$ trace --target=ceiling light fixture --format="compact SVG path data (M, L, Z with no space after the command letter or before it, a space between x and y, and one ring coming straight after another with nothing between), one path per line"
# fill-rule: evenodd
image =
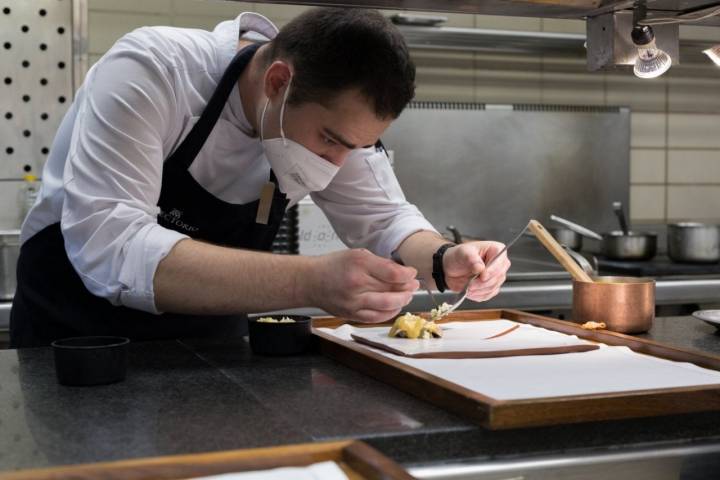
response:
M714 46L705 50L703 50L703 53L707 55L713 62L715 65L720 66L720 44L716 45L714 45Z
M642 78L655 78L663 74L670 68L672 61L669 55L665 52L657 47L652 27L645 25L635 25L631 33L632 42L638 47L638 57L635 63L633 71L636 76Z

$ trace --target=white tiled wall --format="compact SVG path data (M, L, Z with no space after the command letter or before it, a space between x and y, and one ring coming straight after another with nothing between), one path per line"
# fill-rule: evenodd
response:
M626 105L632 108L631 163L631 216L634 222L689 219L720 221L720 69L707 63L675 65L664 77L653 80L639 80L627 71L587 73L584 58L556 58L548 56L497 55L416 50L413 54L417 67L417 99L495 103L550 103L604 105ZM298 6L204 0L89 0L89 43L91 62L100 57L120 35L138 26L160 24L202 28L208 28L243 11L258 11L281 26L306 8ZM583 33L584 21L449 14L449 26L515 30ZM720 41L720 28L682 26L681 38Z

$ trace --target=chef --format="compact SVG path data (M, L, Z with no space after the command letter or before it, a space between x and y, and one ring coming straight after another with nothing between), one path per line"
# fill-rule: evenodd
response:
M141 28L121 38L90 70L60 126L44 169L42 189L22 228L17 290L11 314L11 343L14 347L43 346L57 338L81 335L123 335L137 340L239 334L244 313L315 306L332 314L364 322L379 322L393 318L409 303L420 277L439 289L460 289L473 273L481 273L471 287L469 297L480 302L497 294L510 263L505 256L486 270L484 265L504 247L496 241L449 245L402 193L379 139L413 96L415 70L399 32L377 11L323 8L306 11L279 31L266 17L243 12L236 20L220 23L213 32L165 27ZM350 249L316 257L268 253L285 211L309 193Z

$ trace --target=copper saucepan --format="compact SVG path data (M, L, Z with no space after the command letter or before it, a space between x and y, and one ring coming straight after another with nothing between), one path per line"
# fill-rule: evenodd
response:
M655 280L648 278L602 276L593 278L593 282L587 282L573 281L573 290L572 317L575 322L582 323L590 321L606 324L606 328L613 331L632 334L646 332L651 328L655 317Z

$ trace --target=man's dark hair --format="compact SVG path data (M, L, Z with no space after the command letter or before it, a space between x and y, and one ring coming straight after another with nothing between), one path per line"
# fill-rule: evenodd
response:
M317 8L306 11L284 26L272 41L269 53L268 64L277 58L290 61L295 68L288 103L316 102L327 105L341 92L350 89L358 89L372 104L377 118L397 118L414 95L415 68L402 36L392 23L377 11L351 8Z

